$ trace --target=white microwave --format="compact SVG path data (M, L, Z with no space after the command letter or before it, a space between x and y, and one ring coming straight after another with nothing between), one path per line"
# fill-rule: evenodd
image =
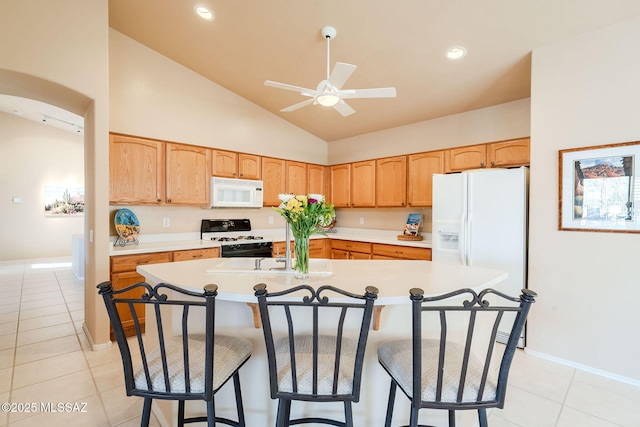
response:
M230 208L261 208L263 205L263 181L259 180L251 180L211 177L211 208L217 208L221 207Z

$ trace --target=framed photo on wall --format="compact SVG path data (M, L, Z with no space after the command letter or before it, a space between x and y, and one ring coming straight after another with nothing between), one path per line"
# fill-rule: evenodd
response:
M623 143L564 150L559 150L559 183L560 191L559 230L640 233L640 181L638 175L638 161L640 161L640 142Z

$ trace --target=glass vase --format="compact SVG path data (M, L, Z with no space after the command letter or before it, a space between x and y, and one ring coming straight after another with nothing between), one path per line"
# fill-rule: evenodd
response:
M295 273L294 277L300 279L307 279L309 275L309 237L303 236L294 236L294 248L295 264L294 269L296 273Z

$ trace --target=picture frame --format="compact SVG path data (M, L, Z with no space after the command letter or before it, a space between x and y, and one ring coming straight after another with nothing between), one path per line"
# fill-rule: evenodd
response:
M640 159L640 141L614 144L559 150L559 230L567 231L614 232L623 233L640 233L640 178L638 174L638 163Z
M72 218L73 217L80 217L84 216L84 212L85 200L83 187L56 185L45 185L44 190L44 215L49 218L62 217Z

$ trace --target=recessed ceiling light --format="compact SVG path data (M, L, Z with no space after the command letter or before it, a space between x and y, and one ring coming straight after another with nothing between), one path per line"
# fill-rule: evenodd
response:
M450 60L457 60L463 58L466 54L466 50L464 47L460 46L456 46L449 48L445 53L445 57Z
M195 7L195 11L197 15L206 20L213 21L215 18L214 12L205 6L199 5Z

